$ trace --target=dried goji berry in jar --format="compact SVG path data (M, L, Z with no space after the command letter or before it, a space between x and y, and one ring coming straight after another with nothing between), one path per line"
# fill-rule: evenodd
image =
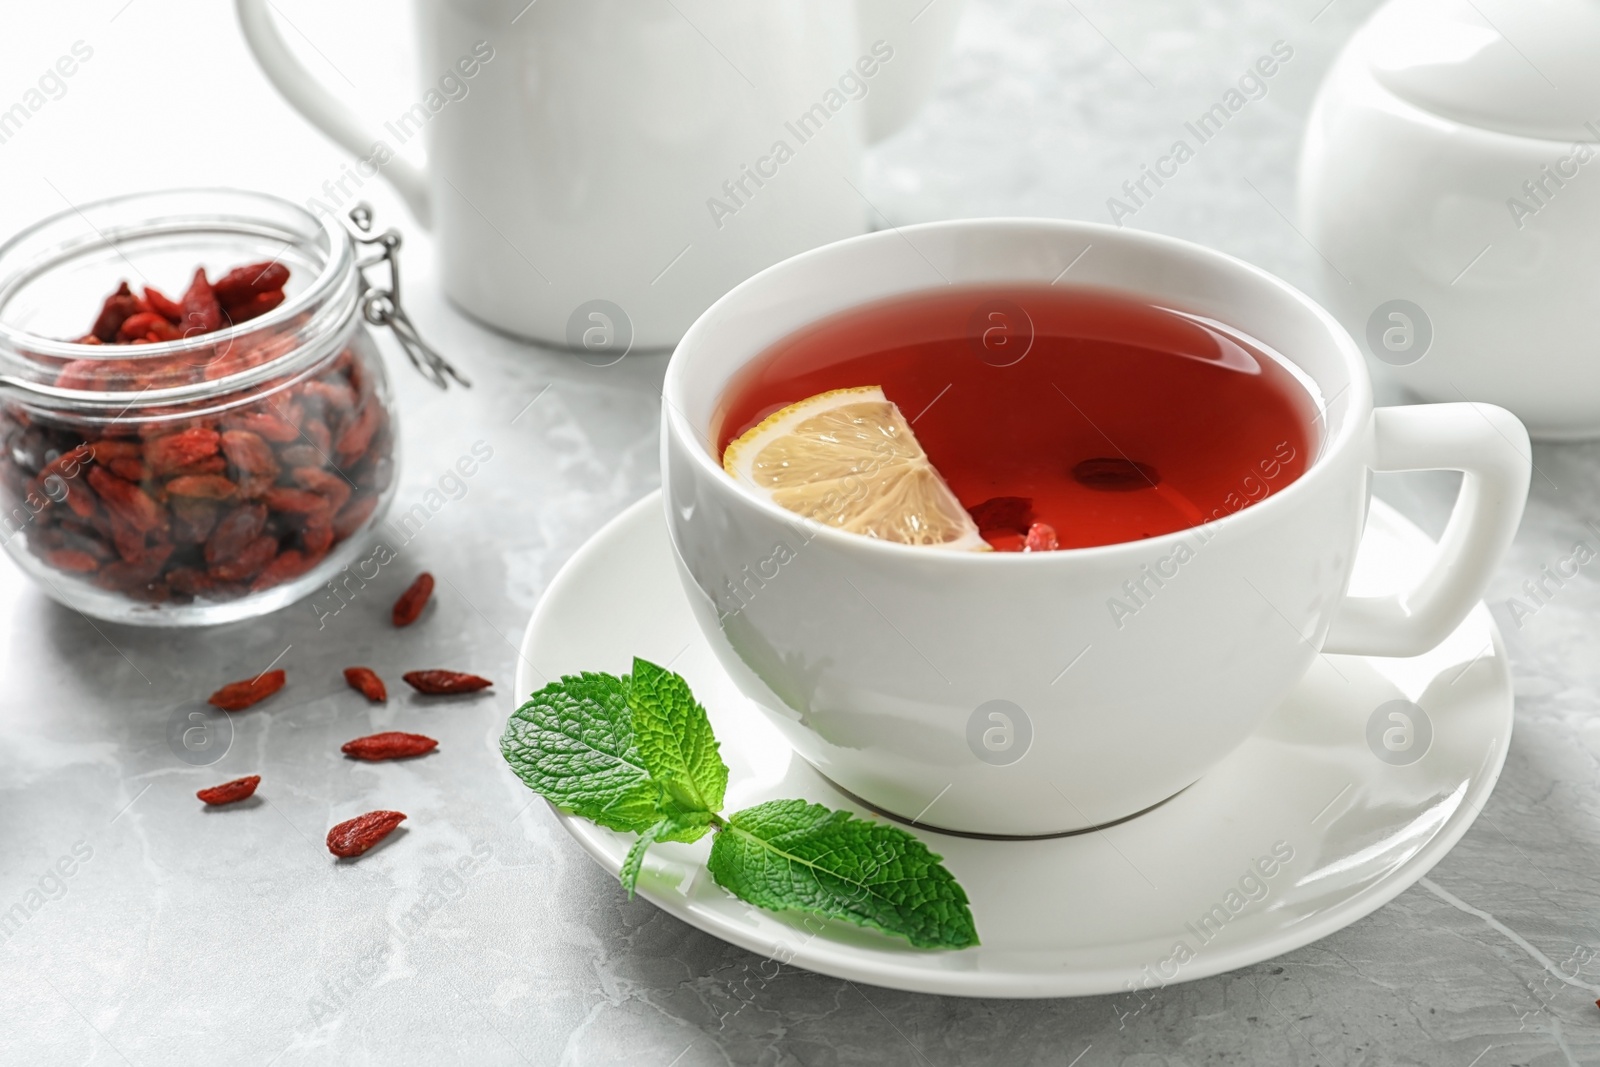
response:
M310 444L306 443L293 445L280 450L279 455L284 465L294 468L320 468L329 462L326 454Z
M189 498L179 498L170 501L172 516L172 534L174 541L183 544L202 544L215 526L218 518L218 509L213 503Z
M276 480L280 467L270 446L261 436L247 430L226 430L221 436L221 447L229 462L242 473L261 478Z
M277 555L253 581L250 586L251 591L260 591L293 579L305 573L314 562L306 559L300 551L295 549L288 549Z
M110 472L127 481L135 483L142 482L147 472L143 462L138 459L128 459L118 458L107 461L103 464Z
M144 288L144 300L149 309L175 325L181 321L183 313L180 305L169 298L161 291L147 284Z
M225 306L224 311L225 317L234 324L246 322L265 314L283 303L286 295L280 290L257 294L239 303Z
M215 331L221 327L223 320L221 307L216 299L203 267L196 270L189 288L185 293L181 301L182 316L179 326L186 338Z
M222 276L213 287L214 296L226 308L256 295L282 289L289 279L290 272L288 267L277 261L265 261L234 268Z
M208 575L220 581L246 581L252 579L268 566L277 555L278 545L276 538L268 535L262 535L249 542L231 557L222 559L208 567Z
M88 471L87 477L90 484L110 512L140 531L152 530L161 523L162 515L160 506L138 486L116 476L97 466L91 466Z
M292 470L291 476L297 484L326 498L330 512L336 513L347 503L353 491L352 485L343 477L318 467L299 467Z
M381 408L374 402L363 407L353 424L341 433L336 450L337 457L341 463L347 463L365 453L382 418Z
M307 521L300 533L301 544L307 558L311 560L320 560L332 546L334 539L334 531L330 521L320 521L316 516Z
M98 316L90 332L91 336L104 343L114 342L121 326L126 319L139 311L138 303L127 282L123 281L115 292L106 299Z
M365 494L354 498L333 520L333 528L335 536L338 540L346 539L362 528L374 512L379 501L375 495Z
M167 572L166 583L174 591L189 597L211 594L218 584L203 571L190 567L180 567Z
M117 339L123 341L131 341L143 338L159 326L171 331L172 325L159 315L153 312L137 312L124 320L118 330Z
M276 415L260 412L248 412L224 419L224 425L227 429L247 431L269 441L277 443L290 443L298 440L300 436L299 430L290 422Z
M169 496L217 500L228 499L237 493L238 487L235 483L220 475L186 475L167 482L165 488Z
M224 473L227 467L226 461L221 455L209 457L171 472L172 476L215 475Z
M194 427L179 432L151 439L143 445L143 457L153 475L162 476L215 456L219 449L221 437L216 431L206 427Z
M336 825L327 833L326 844L331 853L342 858L351 858L362 855L386 838L407 817L401 812L380 810L367 813Z
M88 573L97 570L101 562L88 552L67 548L59 548L46 551L44 557L50 564L62 570L75 573Z
M273 487L262 496L262 502L272 510L297 515L307 515L326 514L330 512L329 504L326 498L311 491L286 487Z
M267 508L259 504L247 504L234 508L222 517L207 540L204 552L206 562L213 565L236 556L249 544L258 538L265 526L268 516Z

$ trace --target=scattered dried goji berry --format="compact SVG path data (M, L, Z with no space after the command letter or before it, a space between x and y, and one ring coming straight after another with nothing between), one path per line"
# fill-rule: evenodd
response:
M261 780L259 775L250 775L216 786L200 790L195 795L206 804L214 806L232 803L246 799L254 794Z
M387 837L407 817L401 812L380 810L367 813L336 825L328 832L326 843L330 853L342 858L351 858L362 855Z
M403 675L403 679L416 690L422 693L432 695L440 695L472 692L486 688L493 684L490 680L468 673L445 670L434 669L408 672Z
M344 744L341 749L344 754L360 760L373 761L415 757L435 750L439 744L436 740L424 735L394 731L389 731L355 739Z
M409 626L419 618L433 591L435 583L431 574L423 571L399 597L392 608L392 621L394 626L399 627Z
M344 677L350 687L361 693L370 701L377 703L386 702L387 696L386 686L380 677L371 669L364 667L351 667L344 670Z
M283 669L269 670L256 678L229 683L209 696L208 703L227 711L238 711L249 707L279 691L285 685L286 675Z

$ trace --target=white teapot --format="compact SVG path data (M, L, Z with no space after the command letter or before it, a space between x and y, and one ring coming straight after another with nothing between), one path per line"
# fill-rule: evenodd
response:
M1320 296L1402 385L1429 401L1488 401L1512 409L1536 436L1555 438L1600 436L1600 132L1600 2L1581 0L1391 0L1357 32L1329 73L1310 116L1301 158L1300 201L1304 235L1322 256Z
M862 147L904 124L930 89L965 0L414 0L424 91L411 107L374 129L312 78L285 47L266 0L235 0L246 39L274 86L309 120L354 155L361 176L382 175L400 192L419 222L436 232L444 290L457 306L495 328L615 361L632 348L671 346L706 307L744 278L792 254L867 230L872 209L859 188ZM425 134L428 164L418 169L394 152L417 134Z

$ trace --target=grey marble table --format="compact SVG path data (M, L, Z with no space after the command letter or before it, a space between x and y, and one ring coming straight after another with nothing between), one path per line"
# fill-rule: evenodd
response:
M404 412L402 508L421 496L478 440L494 455L370 588L322 629L306 605L197 635L97 625L47 600L4 561L0 572L0 914L20 902L28 916L0 934L0 1063L21 1065L242 1063L939 1065L1441 1064L1463 1067L1600 1062L1598 929L1600 588L1584 573L1518 626L1503 604L1600 519L1600 445L1541 446L1526 523L1491 592L1516 669L1516 729L1505 774L1478 822L1430 880L1350 928L1276 960L1166 990L1136 1016L1116 997L1030 1002L938 998L860 986L786 967L752 994L744 982L763 962L624 896L536 804L519 812L495 743L511 704L516 641L543 588L594 529L657 484L656 423L663 356L638 354L603 370L474 327L435 296L425 239L408 249L417 321L476 381L471 392L434 393L392 358ZM1216 97L1276 40L1295 53L1259 99L1126 223L1207 242L1309 286L1315 254L1292 227L1297 134L1321 72L1373 0L1080 0L974 0L939 95L913 126L871 154L866 192L888 224L959 215L1032 214L1107 219L1106 200L1169 144L1196 102ZM339 155L294 120L243 55L226 4L109 0L7 15L0 70L41 70L80 36L97 51L67 92L0 149L0 230L120 188L198 181L259 185L302 200L339 169ZM377 6L281 2L313 53L377 96L405 32ZM293 681L270 707L240 717L231 749L214 767L194 768L175 759L165 735L174 708L277 659ZM494 693L439 707L400 693L376 711L350 699L338 669L367 662L391 677L422 662L471 668L496 680ZM336 817L382 805L411 813L404 838L355 866L331 863L319 840ZM337 743L369 729L420 728L443 742L437 757L376 772L342 762ZM107 138L165 112L222 133L158 153L107 153ZM1431 532L1440 530L1454 485L1441 478L1385 478L1380 491ZM411 573L426 567L443 579L426 623L396 633L385 610ZM250 771L267 775L260 802L222 816L198 810L195 788ZM381 213L404 220L393 197L372 186ZM158 63L175 40L205 42Z

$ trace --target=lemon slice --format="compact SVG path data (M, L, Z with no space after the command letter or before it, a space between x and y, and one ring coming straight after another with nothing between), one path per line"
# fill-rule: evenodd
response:
M783 508L822 523L861 535L905 544L971 551L989 550L975 523L926 456L897 406L886 398L880 386L870 386L827 391L777 411L728 445L722 458L725 471Z

